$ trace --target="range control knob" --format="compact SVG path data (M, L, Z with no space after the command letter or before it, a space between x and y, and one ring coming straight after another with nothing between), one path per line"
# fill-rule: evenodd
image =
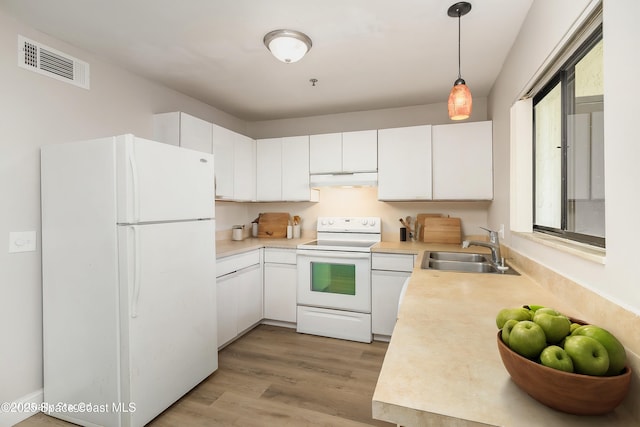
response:
M369 225L371 226L375 226L376 222L376 220L374 219L370 219L369 221Z
M329 225L333 225L334 224L334 220L333 219L329 219L328 222Z
M361 221L361 222L363 225L367 225L368 221L368 219L367 218L363 218Z

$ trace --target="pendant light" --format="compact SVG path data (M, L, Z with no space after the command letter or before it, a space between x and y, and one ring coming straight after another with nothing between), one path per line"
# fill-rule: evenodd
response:
M448 113L451 120L463 120L470 117L472 110L472 96L470 91L466 84L465 80L461 78L460 65L460 18L468 13L471 9L471 4L467 2L459 2L454 4L449 8L447 13L449 17L458 18L458 78L455 82L448 99Z
M299 61L312 47L312 41L307 35L298 31L281 29L269 32L264 37L263 41L265 45L274 56L279 60L286 63L291 63Z

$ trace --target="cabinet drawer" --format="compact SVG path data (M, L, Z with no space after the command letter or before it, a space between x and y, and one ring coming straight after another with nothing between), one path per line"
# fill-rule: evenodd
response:
M377 270L398 271L411 272L414 267L414 262L415 256L411 254L403 254L381 253L372 253L372 269Z
M268 263L291 264L296 265L296 251L293 249L285 249L269 248L265 248L264 257L264 262Z
M260 256L259 249L247 252L217 259L216 272L216 277L220 277L243 268L260 263Z

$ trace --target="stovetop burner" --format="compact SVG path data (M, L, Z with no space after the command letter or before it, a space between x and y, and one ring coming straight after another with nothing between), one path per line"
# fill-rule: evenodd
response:
M371 247L381 240L381 226L379 217L319 217L317 224L317 240L311 242L298 245L298 249L318 250L327 250L357 252L370 252Z

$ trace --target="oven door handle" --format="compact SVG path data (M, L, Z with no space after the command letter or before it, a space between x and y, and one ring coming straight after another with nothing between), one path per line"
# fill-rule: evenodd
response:
M307 251L303 250L298 250L296 254L300 257L315 258L320 257L324 258L345 259L369 259L371 254L372 253L366 252L346 252L332 251L310 250Z

